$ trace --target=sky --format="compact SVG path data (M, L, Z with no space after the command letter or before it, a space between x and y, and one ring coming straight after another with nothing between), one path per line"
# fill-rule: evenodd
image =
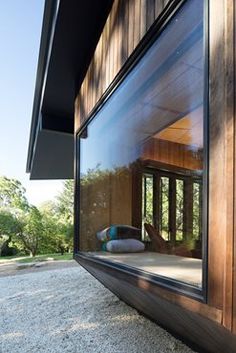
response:
M44 4L44 0L0 0L0 176L5 176L9 178L15 178L21 181L26 190L26 195L30 203L38 205L45 201L52 199L62 190L62 181L29 181L29 174L26 174L26 165L33 101L40 41Z

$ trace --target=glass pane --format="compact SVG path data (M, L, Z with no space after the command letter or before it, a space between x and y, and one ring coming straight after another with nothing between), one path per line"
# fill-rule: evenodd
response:
M153 224L153 175L148 174L144 174L142 178L142 240L144 241L148 241L150 240L148 235L144 227L144 223L149 223Z
M184 222L184 216L183 218L184 210L184 181L182 180L177 179L176 182L176 240L179 241L179 240L183 240Z
M200 240L201 236L201 219L200 221L201 215L201 211L200 190L200 184L196 182L194 183L193 184L193 236L195 240Z
M155 42L106 102L88 126L87 131L80 139L80 218L79 226L80 236L80 250L88 252L92 256L104 258L114 262L120 262L162 276L201 287L202 275L201 247L202 235L201 208L202 188L196 186L185 189L183 179L198 180L202 185L204 147L203 136L203 88L204 84L203 49L203 0L190 0L185 3ZM151 242L147 241L141 226L144 226Z
M160 180L160 196L161 194L160 201L161 199L160 206L160 211L161 209L160 215L160 219L161 229L160 227L161 236L166 240L170 240L169 237L169 178L167 177L161 177Z

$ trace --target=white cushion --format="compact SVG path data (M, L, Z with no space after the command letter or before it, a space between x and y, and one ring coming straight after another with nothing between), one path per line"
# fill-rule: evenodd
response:
M107 242L106 247L107 251L117 253L141 252L144 251L145 246L141 241L134 239L120 239L118 240L111 240Z
M108 230L111 228L109 227L106 228L98 232L97 233L97 239L102 242L106 242L108 239Z

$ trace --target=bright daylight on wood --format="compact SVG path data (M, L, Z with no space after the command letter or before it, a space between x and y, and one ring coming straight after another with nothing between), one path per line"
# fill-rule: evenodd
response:
M236 4L231 0L66 0L2 0L0 4L1 81L0 112L1 119L0 212L0 353L53 353L57 352L154 353L236 353L236 262L235 211L235 71L235 24Z

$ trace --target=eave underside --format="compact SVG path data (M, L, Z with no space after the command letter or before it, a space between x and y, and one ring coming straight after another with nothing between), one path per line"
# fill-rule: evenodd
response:
M74 149L73 144L74 122L74 101L94 51L111 6L112 0L92 0L84 1L70 0L70 7L67 0L54 1L48 0L45 5L36 83L32 117L31 129L28 152L27 169L31 179L55 179L73 178L73 157Z

